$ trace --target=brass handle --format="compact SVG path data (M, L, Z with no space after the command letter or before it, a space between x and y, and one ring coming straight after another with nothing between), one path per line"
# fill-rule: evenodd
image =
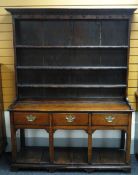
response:
M112 123L115 118L116 117L109 116L107 117L105 117L105 118L107 122Z
M66 116L66 119L68 123L72 123L75 119L76 117L70 114Z
M26 118L28 122L32 122L36 120L37 117L32 115L27 115Z

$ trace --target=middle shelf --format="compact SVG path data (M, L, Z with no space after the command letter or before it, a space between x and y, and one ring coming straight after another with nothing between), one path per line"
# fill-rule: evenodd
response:
M127 69L127 66L16 66L17 69L51 69L55 70L53 69L63 70L61 69L68 70L101 70L99 69L103 70L106 69L104 70L109 69Z
M105 84L99 84L101 85L97 84L17 84L18 87L29 87L40 88L38 87L47 88L116 88L123 87L121 88L128 86L125 84L107 84L109 85Z
M111 49L106 48L102 49L95 48L91 49L84 47L83 49L70 47L70 49L66 48L49 48L51 49L31 48L31 46L28 50L28 48L22 48L16 49L16 53L17 57L16 59L16 63L19 68L21 68L21 66L28 66L36 68L37 66L46 67L44 68L50 67L57 68L61 67L65 70L65 67L71 69L71 67L79 68L81 67L90 68L97 67L94 69L101 67L103 69L107 67L112 67L112 68L116 67L121 68L127 68L127 49L123 49L118 47L116 49L112 47L111 48Z
M61 49L59 48L63 49L65 48L70 49L75 48L73 49L77 48L76 49L82 48L81 49L85 48L84 49L88 48L86 49L123 49L128 48L128 45L113 45L115 46L109 45L99 45L95 46L91 45L77 45L79 46L75 45L65 45L67 46L61 45L54 45L56 46L52 45L44 45L46 46L42 45L17 45L14 47L19 48L27 48L25 49L33 48L38 49L36 48L41 49L41 48L44 49L57 48Z

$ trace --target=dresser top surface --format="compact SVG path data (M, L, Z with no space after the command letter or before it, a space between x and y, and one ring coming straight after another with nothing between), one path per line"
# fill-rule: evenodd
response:
M107 100L108 101L92 101L86 100L80 101L76 100L65 100L67 101L61 100L57 100L59 101L53 100L48 100L46 101L20 101L16 102L10 106L9 110L12 111L30 111L51 112L59 112L74 111L78 112L95 111L117 111L123 111L121 112L128 111L132 111L132 110L125 100L124 102L115 102Z

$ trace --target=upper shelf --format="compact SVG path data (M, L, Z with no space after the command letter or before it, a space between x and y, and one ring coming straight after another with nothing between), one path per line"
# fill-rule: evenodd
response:
M37 48L35 49L39 48L37 49L42 48L62 48L60 49L65 48L72 48L70 49L75 48L73 49L78 48L85 48L83 49L87 48L90 49L88 48L93 49L111 49L109 48L113 49L128 48L128 46L127 45L113 46L71 46L73 45L67 46L47 46L49 45L45 46L41 46L29 45L17 45L14 47L19 48Z

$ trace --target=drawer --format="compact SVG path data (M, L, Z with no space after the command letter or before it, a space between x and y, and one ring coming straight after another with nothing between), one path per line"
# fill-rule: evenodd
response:
M113 125L128 125L129 117L129 115L127 114L122 114L106 113L94 113L96 114L92 114L92 125L106 125L104 126Z
M49 125L49 115L46 113L40 113L24 112L15 112L14 115L14 123L17 125L21 124L22 125L28 124L31 125Z
M57 114L53 114L53 123L56 127L57 125L60 126L74 125L81 126L88 125L88 113L55 113Z

